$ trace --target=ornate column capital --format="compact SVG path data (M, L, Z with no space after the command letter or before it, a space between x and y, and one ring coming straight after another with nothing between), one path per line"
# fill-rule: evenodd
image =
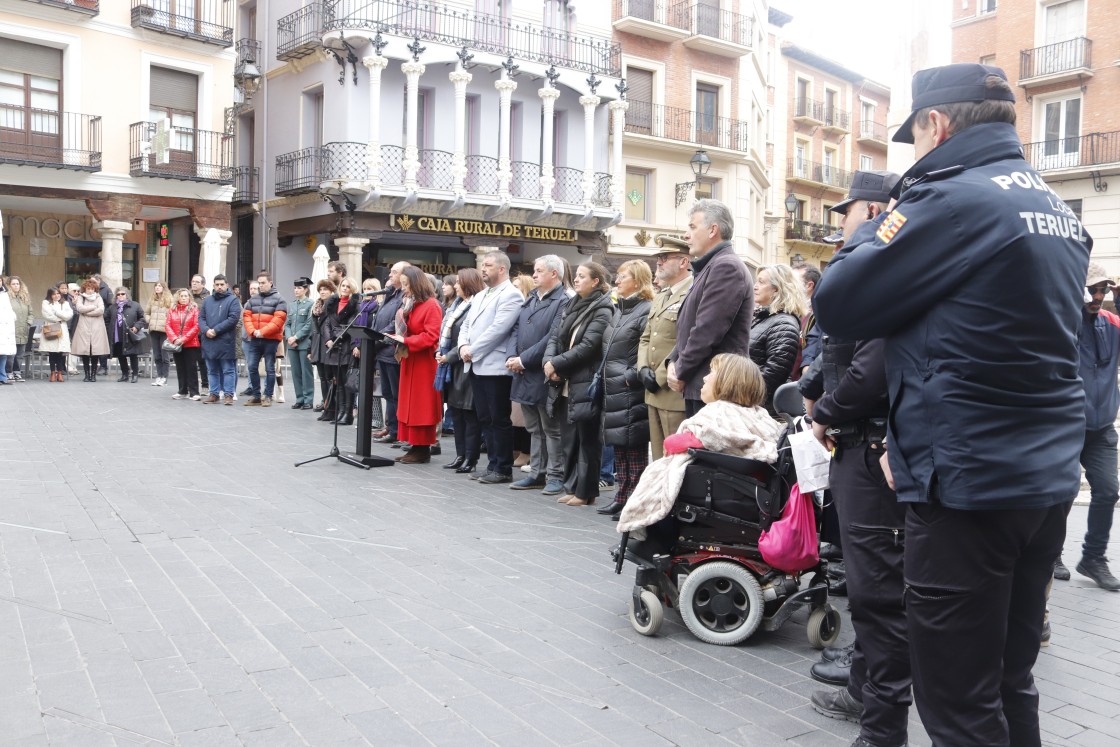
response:
M366 68L372 72L374 69L383 70L387 68L389 60L385 57L374 55L369 55L362 58L362 63Z
M601 98L595 95L584 95L579 98L579 103L586 108L593 108L598 106L601 102Z
M538 89L537 94L546 104L553 102L562 94L558 89L546 86Z
M419 77L425 72L426 68L424 64L417 62L410 62L402 63L401 68L402 72L409 76L414 76Z
M98 221L92 223L92 227L100 233L102 238L123 239L124 233L133 230L133 224L130 222L106 220Z
M468 85L473 78L472 74L463 70L455 70L449 73L449 80L458 87Z
M511 94L517 87L516 81L505 79L498 79L494 84L496 89L501 93L505 95Z
M608 103L609 110L613 113L620 112L618 111L625 112L629 109L629 101L623 100L614 100Z

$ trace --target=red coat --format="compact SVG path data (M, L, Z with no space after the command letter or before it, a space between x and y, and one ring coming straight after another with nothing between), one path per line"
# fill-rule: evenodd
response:
M192 303L185 307L177 304L168 310L165 330L168 340L173 342L180 337L184 337L183 348L190 348L200 347L198 316L198 307Z
M442 308L435 299L431 298L413 308L407 323L407 333L404 338L409 356L401 360L400 380L397 410L397 419L411 427L433 426L441 422L443 415L440 394L433 386L437 366L435 355L437 350L442 320Z

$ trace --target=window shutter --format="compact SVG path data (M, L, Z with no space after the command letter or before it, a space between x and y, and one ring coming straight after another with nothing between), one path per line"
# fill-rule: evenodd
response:
M649 103L653 101L653 81L654 75L653 71L628 66L626 73L627 93L627 98L632 101L639 101Z
M197 108L198 90L198 77L190 73L153 66L150 71L150 106L157 108L168 108L195 113Z
M57 80L62 80L62 51L58 49L0 37L0 68L16 72Z

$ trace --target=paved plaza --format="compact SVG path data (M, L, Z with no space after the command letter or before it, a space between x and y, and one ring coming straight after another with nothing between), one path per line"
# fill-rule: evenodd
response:
M361 471L329 459L296 469L292 463L329 451L331 428L283 404L266 409L171 400L174 389L117 383L113 375L94 384L27 382L0 389L0 744L8 745L628 745L849 745L857 726L819 716L810 706L809 664L818 656L807 642L802 611L776 633L759 633L742 645L725 649L696 641L671 610L660 637L642 638L625 617L633 569L615 577L608 551L616 540L615 525L589 508L567 507L537 493L483 486L440 468L452 446L430 465ZM1056 583L1051 600L1053 639L1036 666L1045 741L1052 745L1120 745L1120 594L1103 592L1075 573L1072 582ZM1071 516L1065 558L1071 568L1078 558L1086 508L1077 506ZM911 745L930 744L913 711ZM342 428L342 448L353 450L354 428ZM1112 542L1112 558L1120 566L1120 543ZM842 643L852 638L846 614Z

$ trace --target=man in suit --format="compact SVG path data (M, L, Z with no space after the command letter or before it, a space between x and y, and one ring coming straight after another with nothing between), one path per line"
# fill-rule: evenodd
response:
M469 372L474 394L474 404L489 461L486 472L476 478L483 484L512 483L512 450L511 396L512 372L505 367L513 349L512 332L524 300L520 292L509 280L510 259L502 251L493 251L484 255L479 269L486 287L485 291L475 296L458 340L460 356Z
M682 304L692 285L688 244L682 238L660 234L655 240L661 249L656 256L656 277L661 290L653 300L646 326L639 343L637 365L640 380L647 391L645 395L649 418L652 455L655 460L664 456L663 445L664 438L675 433L685 418L685 401L683 395L669 388L667 381L669 357L677 341L677 322Z
M732 241L734 222L730 211L724 203L713 199L698 200L690 211L688 229L684 238L689 247L694 275L693 285L683 303L678 318L678 339L667 374L667 382L671 390L684 394L686 417L692 417L704 406L700 394L704 377L710 372L710 360L720 352L747 355L754 307L752 288L753 281L742 260L736 253Z

